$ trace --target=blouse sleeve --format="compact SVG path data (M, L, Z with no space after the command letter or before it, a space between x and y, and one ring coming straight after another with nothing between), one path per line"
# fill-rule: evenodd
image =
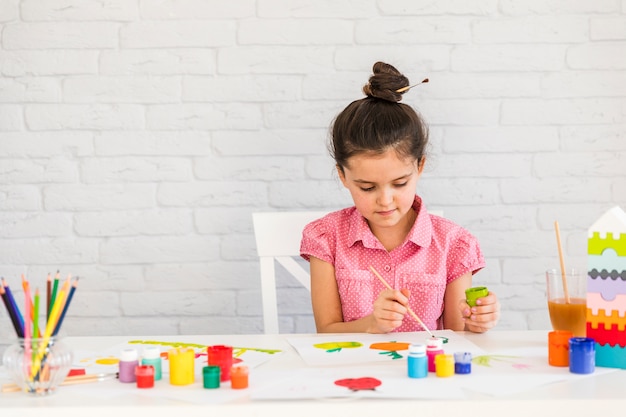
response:
M448 272L447 281L448 283L469 272L475 274L485 266L485 261L477 238L470 233L466 229L461 229L458 237L455 242L451 245L447 260L447 268Z
M309 223L303 230L303 236L301 241L300 254L305 260L310 261L310 257L314 257L329 263L334 264L334 242L327 226L324 218Z

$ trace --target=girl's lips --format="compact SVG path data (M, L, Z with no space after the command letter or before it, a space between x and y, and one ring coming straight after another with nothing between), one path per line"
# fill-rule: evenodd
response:
M377 213L382 216L388 216L392 215L395 211L396 210L389 210L385 211L378 211Z

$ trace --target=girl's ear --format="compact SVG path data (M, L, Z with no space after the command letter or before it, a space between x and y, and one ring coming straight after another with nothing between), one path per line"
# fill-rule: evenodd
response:
M420 177L422 173L426 162L426 158L427 157L423 156L422 157L418 163L418 174Z
M337 163L336 168L337 172L340 179L343 185L346 186L346 182L345 175L343 168L339 165Z

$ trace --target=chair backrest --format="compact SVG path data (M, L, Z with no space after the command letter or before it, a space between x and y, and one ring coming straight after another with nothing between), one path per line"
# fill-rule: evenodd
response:
M275 260L279 263L303 286L310 291L310 274L294 259L300 256L300 246L303 230L306 224L327 214L327 211L299 211L297 212L257 212L252 214L257 251L260 261L261 286L264 330L265 334L279 334L279 329L275 267ZM430 214L443 216L443 211L429 211Z
M261 212L253 213L253 224L258 256L260 261L261 286L264 328L266 334L279 334L275 268L275 261L277 261L307 289L310 290L310 274L293 258L300 256L300 244L304 227L310 222L324 216L329 211L301 211L297 212Z

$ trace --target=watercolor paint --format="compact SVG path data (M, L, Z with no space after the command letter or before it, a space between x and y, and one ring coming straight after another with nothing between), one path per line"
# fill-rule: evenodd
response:
M220 380L223 382L230 380L230 371L232 366L233 360L233 350L232 346L220 345L215 345L207 347L208 361L208 365L215 365L220 367Z
M249 381L249 367L242 365L237 366L233 366L230 371L231 385L231 389L244 389L248 387Z
M195 353L193 349L187 348L176 348L168 350L168 356L170 364L170 384L175 385L188 385L194 383L194 367Z
M454 373L455 368L455 364L453 355L447 354L437 354L435 357L436 377L447 377L452 376L455 372Z
M203 369L203 387L206 389L215 389L220 387L220 366L204 366Z
M413 344L409 346L408 359L407 357L408 376L411 378L422 378L427 377L428 373L428 361L426 355L426 346L422 344Z
M428 363L428 372L436 372L435 357L439 354L444 354L443 345L443 339L434 337L434 338L427 339L426 344L426 352Z
M132 383L136 382L135 369L138 364L138 353L136 349L131 348L127 348L122 350L120 354L119 363L119 381L123 383Z
M135 369L137 388L150 388L154 387L155 375L154 367L150 365L138 365Z

